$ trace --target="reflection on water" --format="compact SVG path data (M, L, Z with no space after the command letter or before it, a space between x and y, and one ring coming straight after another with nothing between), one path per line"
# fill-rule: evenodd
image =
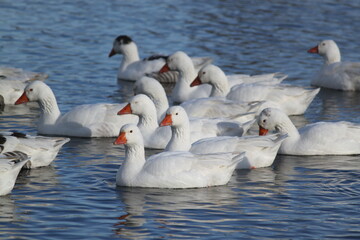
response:
M179 237L188 235L191 228L201 228L206 229L211 227L212 231L231 232L233 231L221 228L222 225L231 225L231 221L235 221L229 209L239 205L233 190L226 186L220 187L178 190L164 189L116 188L120 201L125 204L124 209L126 213L119 217L114 230L118 235L135 238L139 236L139 230L150 237L153 231L159 231L166 237ZM183 230L186 234L179 229L182 225L187 227ZM154 230L154 222L155 220L155 224L158 229ZM212 234L204 232L204 236ZM207 216L210 212L212 217Z
M346 92L328 89L322 89L319 94L320 101L322 106L319 110L319 114L322 118L317 121L324 120L338 120L338 121L342 120L347 121L360 122L360 117L358 113L360 112L360 95L356 92Z
M7 223L5 222L19 221L18 217L15 212L16 210L16 206L13 199L11 199L11 196L7 195L9 196L0 197L0 229L1 231L5 230L1 227L1 224L2 222ZM19 218L21 217L20 215Z

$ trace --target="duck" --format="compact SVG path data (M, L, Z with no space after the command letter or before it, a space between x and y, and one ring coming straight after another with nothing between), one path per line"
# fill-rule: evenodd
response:
M143 76L150 75L155 78L164 83L169 83L176 82L178 77L178 72L169 72L165 74L156 74L165 63L168 56L166 55L155 55L142 59L139 58L138 48L136 44L132 39L132 38L126 35L120 35L114 39L112 48L108 56L111 57L117 54L123 55L123 58L119 68L117 76L118 80L136 81ZM212 58L208 57L197 57L191 59L195 67L199 69L203 66L207 64L212 62Z
M210 97L206 98L199 98L191 99L180 104L180 106L184 108L189 118L225 118L232 119L236 118L240 122L246 122L255 118L255 114L260 106L262 105L263 101L243 102L230 100L223 97ZM133 90L135 95L140 94L145 94L152 100L155 105L158 118L158 121L162 120L166 113L166 112L170 105L164 87L156 80L150 77L145 76L135 82ZM242 114L242 118L240 118Z
M279 154L292 155L349 155L360 154L360 125L346 121L332 122L318 122L306 125L298 130L288 116L282 110L274 108L266 108L261 113L258 118L257 122L259 126L259 135L265 135L270 131L274 131L283 134L288 134L288 136L282 143L279 150Z
M296 86L281 84L275 79L271 79L270 81L260 81L258 82L237 84L230 88L224 73L220 68L214 65L209 65L204 67L199 72L198 76L192 81L191 86L196 86L205 84L212 86L211 96L221 96L234 101L252 102L253 101L265 101L259 109L259 112L265 108L272 107L280 108L289 115L302 115L306 110L319 92L321 88L307 88Z
M312 48L307 51L309 53L318 54L323 57L324 61L323 65L319 71L311 81L312 85L321 87L328 88L345 91L360 91L360 62L341 62L341 56L339 48L334 40L323 40L316 46Z
M15 151L13 152L9 152L1 153L0 156L0 196L3 196L9 194L13 189L19 173L24 165L31 159L26 155L26 154L19 151Z
M211 92L211 87L206 85L202 85L190 87L190 85L197 76L199 71L195 70L188 55L182 51L177 51L168 57L165 65L161 68L159 72L162 73L170 71L175 71L179 72L179 79L172 90L171 96L171 100L175 103L181 103L190 99L198 98L209 97ZM262 76L250 76L246 75L228 76L229 80L231 78L230 85L231 86L245 82L264 81L269 77L270 79L275 78L279 78L279 81L283 80L286 76L286 75L274 73L275 74L266 74Z
M117 116L118 109L123 107L126 104L116 104L104 103L80 105L74 108L65 114L61 114L54 94L51 88L46 83L39 81L34 81L27 85L23 93L15 103L15 105L30 102L38 102L40 109L40 116L37 128L39 135L51 135L73 137L116 137L122 125L129 123L137 123L138 117L130 115L126 116Z
M38 73L22 70L24 69L2 66L0 66L0 86L1 84L0 93L0 106L10 105L14 105L15 102L21 95L28 82L37 80L44 81L49 76L44 73Z
M59 151L63 145L70 141L70 138L60 137L33 136L31 135L13 131L14 132L0 132L0 152L4 152L19 151L24 153L28 155L31 159L22 168L28 169L42 167L50 165L56 157Z
M197 154L205 154L223 152L234 152L245 151L244 160L238 163L236 169L252 169L271 166L273 164L279 148L282 142L287 136L286 134L276 134L265 136L221 136L205 138L199 140L191 143L191 136L189 124L189 120L185 114L180 114L174 107L168 109L166 116L160 124L160 126L171 126L172 135L170 140L165 149L165 151L188 151Z
M129 187L158 188L198 188L222 185L228 184L238 162L243 159L245 153L225 153L203 154L194 154L186 151L168 152L161 152L153 155L145 159L144 143L140 129L135 124L126 124L121 129L118 137L113 144L117 145L122 144L125 146L125 160L119 168L116 177L116 185Z
M138 94L130 99L128 104L118 112L119 115L130 114L138 115L139 119L138 126L143 136L145 147L155 149L164 149L170 140L171 138L171 127L160 127L157 118L156 109L154 104L149 97L143 94ZM209 119L203 118L190 119L191 143L202 138L207 137L226 135L236 135L240 136L246 133L247 131L256 120L254 119L243 124L235 120L230 120L218 118ZM180 106L173 106L168 109L176 111L178 115L187 115L185 110Z

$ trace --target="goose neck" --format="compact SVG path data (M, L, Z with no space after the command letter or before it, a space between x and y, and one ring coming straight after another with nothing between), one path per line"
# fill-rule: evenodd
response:
M211 95L209 96L216 97L222 97L226 96L229 92L229 86L227 81L219 81L212 84L212 88Z
M121 65L121 69L125 68L130 64L132 63L140 60L138 50L135 44L131 44L122 50L123 58Z
M298 130L288 117L282 121L283 122L278 123L276 127L275 127L277 131L283 134L285 134L287 133L289 137L287 138L292 139L297 139L301 136L300 135Z
M53 96L48 96L43 98L38 102L41 110L41 114L40 121L43 121L44 124L51 124L55 123L58 118L59 118L61 114L56 100L55 96L51 95Z
M170 140L168 144L165 149L165 151L189 151L191 147L190 130L189 124L185 124L181 126L173 126L171 127L172 135Z

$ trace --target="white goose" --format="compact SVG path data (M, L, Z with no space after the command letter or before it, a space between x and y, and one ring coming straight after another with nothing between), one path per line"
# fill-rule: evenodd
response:
M24 166L24 168L35 168L40 167L47 166L54 160L62 146L70 140L69 138L59 137L55 137L33 136L16 132L0 132L0 146L1 152L20 151L26 153L30 157L30 161L27 162Z
M245 83L236 85L230 88L225 75L221 69L213 65L208 65L199 71L199 75L191 84L191 86L196 86L199 84L209 84L213 87L212 92L212 96L223 96L231 100L247 102L256 101L266 101L260 109L263 109L270 106L279 108L286 112L289 115L300 115L304 113L312 101L318 93L320 88L312 89L288 85L278 84L275 79L265 82Z
M334 89L348 91L360 91L360 62L341 62L341 58L340 51L335 41L331 40L323 40L316 46L308 50L309 53L316 53L320 55L324 58L324 64L316 76L312 79L311 84L317 86Z
M117 78L124 80L135 81L139 79L147 74L151 74L159 71L166 61L167 56L159 55L155 55L141 60L139 56L138 49L136 43L128 36L124 35L120 35L115 39L113 43L113 47L109 54L109 57L119 54L123 55L123 58L119 68ZM157 75L157 74L152 75L161 82L175 82L178 76L177 72L172 72L170 73ZM193 58L191 59L196 68L200 69L204 65L211 63L212 59L208 57L199 57L197 58Z
M190 99L206 97L209 97L211 89L210 86L202 85L204 86L197 86L193 88L190 87L191 82L197 75L197 71L195 70L190 58L187 54L181 51L178 51L168 57L165 65L161 68L159 72L162 73L170 71L175 71L179 72L179 78L172 90L171 99L174 103L181 103L186 101Z
M13 68L1 66L0 69L0 106L7 105L13 105L15 102L21 95L28 82L36 80L44 80L49 76L42 73L36 73L23 70L24 69Z
M186 101L179 105L184 108L187 114L191 118L227 118L232 119L236 117L239 122L247 122L254 118L255 113L263 102L242 102L229 100L223 97L214 97L210 98L197 98ZM167 99L166 93L162 85L155 79L147 77L143 77L134 83L134 94L145 94L152 100L155 105L159 122L161 120L162 120L169 106L168 97ZM239 118L242 113L244 117Z
M160 71L162 73L169 71L179 71L179 79L176 83L174 88L173 88L171 97L173 102L177 103L181 103L190 99L198 98L209 97L211 92L211 87L202 85L191 88L190 85L197 75L199 71L194 69L193 64L191 64L191 60L187 54L181 51L178 51L168 57L166 63ZM252 76L244 75L235 75L227 76L229 79L230 86L246 82L254 82L275 79L280 82L288 76L281 73L275 73L271 74L268 74Z
M210 154L194 154L187 152L164 152L153 155L145 160L144 146L141 133L137 126L132 124L127 124L122 127L119 135L114 144L125 144L125 159L118 171L116 177L116 182L117 186L137 187L166 188L194 188L214 186L227 184L238 162L243 159L243 154L224 153Z
M136 116L117 116L117 110L125 105L123 104L90 104L77 106L70 111L63 115L61 115L56 99L53 92L49 86L42 82L38 81L34 81L27 85L23 94L16 102L15 104L25 103L31 101L35 101L39 103L41 113L38 124L38 133L48 135L70 136L75 137L114 137L118 135L118 132L122 125L129 123L137 123L138 119Z
M267 108L262 111L258 119L258 124L260 128L259 135L266 135L269 130L278 132L284 134L288 134L289 137L284 140L279 150L279 153L290 155L347 155L360 154L360 125L344 121L336 122L320 122L306 125L298 130L287 115L279 109L271 108Z
M17 177L20 171L25 164L29 161L29 157L24 153L16 151L14 152L9 152L1 154L0 155L0 196L6 195L10 193L14 187Z
M190 131L189 120L185 114L178 114L179 112L173 107L167 111L167 115L160 124L160 126L171 126L172 134L171 138L165 149L167 151L189 151L198 154L204 154L222 152L234 152L245 151L245 159L237 164L237 169L250 169L270 166L274 161L281 143L287 136L286 135L251 136L238 137L234 136L225 136L206 138L201 139L191 144L191 135Z
M118 115L129 114L134 114L139 116L139 121L138 126L143 136L145 147L159 149L164 149L170 140L171 136L171 128L167 127L163 128L159 126L157 118L156 109L154 104L149 97L143 94L139 94L131 98L130 102L124 108L119 111ZM191 143L202 138L225 135L240 136L244 134L251 126L255 120L242 124L234 120L214 119L191 119L190 123L191 137ZM184 109L179 106L174 106L169 109L176 110L178 115L187 115Z

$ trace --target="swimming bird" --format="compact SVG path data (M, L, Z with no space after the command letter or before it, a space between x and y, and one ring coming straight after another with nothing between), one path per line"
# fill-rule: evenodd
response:
M40 167L47 166L54 160L62 146L71 140L69 138L61 137L30 136L30 135L18 132L0 132L0 147L2 150L1 152L20 151L26 153L30 157L30 161L27 162L24 166L24 168L35 168Z
M180 106L184 108L189 118L227 118L232 119L236 118L240 122L247 122L254 118L256 113L263 102L258 101L250 102L233 101L222 97L210 97L208 98L199 98L191 99L180 104ZM147 77L143 77L134 83L134 91L135 95L140 94L146 94L153 102L155 104L158 120L162 120L169 106L169 102L163 86L155 79ZM241 114L243 118L240 118Z
M28 102L38 102L41 112L38 124L38 134L65 136L78 137L116 137L122 125L129 123L137 123L138 119L136 116L117 116L118 109L126 105L122 104L112 104L104 103L80 105L65 114L61 114L54 93L48 85L40 81L34 81L27 85L22 95L14 104L20 104Z
M178 76L178 72L171 72L164 74L152 74L158 72L165 63L168 56L164 55L155 55L142 59L139 58L138 48L136 44L129 36L125 35L121 35L114 39L113 47L109 54L109 57L119 54L123 55L122 61L119 68L117 76L118 79L133 81L135 81L148 74L150 74L161 82L166 82L168 83L177 81ZM207 64L211 63L212 59L209 57L199 57L195 58L191 58L193 64L195 68L199 69L203 66Z
M346 91L360 91L360 62L341 62L341 58L340 51L335 41L331 40L323 40L316 46L308 50L308 53L314 53L318 54L323 57L324 61L323 65L319 71L312 80L311 83L312 85Z
M259 135L266 135L270 131L274 131L283 134L288 134L288 137L283 141L279 150L279 154L296 155L347 155L360 154L360 125L353 123L344 121L336 122L319 122L306 125L299 129L296 128L288 116L284 112L279 109L273 108L265 108L258 117Z
M128 104L118 112L119 115L130 114L134 114L139 116L139 121L138 126L143 136L145 147L159 149L164 149L168 143L171 137L171 131L170 127L160 127L157 118L156 109L154 104L149 97L143 94L139 94L131 98ZM244 124L234 120L215 118L210 119L204 118L196 118L190 120L191 142L193 142L202 138L207 137L226 135L235 135L240 136L247 132L247 131L255 121L255 119ZM178 115L187 115L184 109L179 106L173 106L169 109L176 109Z
M208 65L199 71L198 77L195 78L191 84L191 86L196 86L200 84L209 85L213 86L211 96L221 96L231 100L247 102L256 101L265 101L259 109L261 110L270 106L279 108L285 111L289 115L299 115L303 114L320 90L319 88L307 88L296 86L282 84L278 84L279 79L274 78L267 81L262 81L250 83L244 83L235 85L230 89L226 76L220 68L214 65Z
M159 72L162 73L169 71L179 71L179 79L172 90L171 98L174 103L181 103L190 99L198 98L209 97L211 92L211 86L201 85L193 87L190 87L190 85L197 76L199 71L195 70L188 55L184 52L178 51L171 55L167 58L166 63ZM262 80L269 78L278 77L282 79L286 78L286 75L274 73L272 74L266 74L266 77L262 76L254 76L234 75L227 76L229 79L230 86L246 82L250 82Z
M238 162L242 160L244 155L243 153L226 153L204 154L195 154L188 152L164 152L153 155L145 160L144 144L141 133L138 127L133 124L126 124L121 129L119 135L114 144L125 144L125 159L118 171L116 177L116 182L117 186L137 187L166 188L196 188L214 186L227 184Z
M285 134L281 134L265 136L244 136L240 137L236 136L222 136L206 138L201 139L195 142L191 143L191 136L188 116L184 114L179 114L179 111L174 107L168 109L166 116L159 126L171 126L172 135L170 140L165 149L165 151L189 151L198 154L203 154L223 152L234 152L245 151L245 158L237 164L237 169L250 169L271 166L275 158L278 150L282 142L288 136Z

